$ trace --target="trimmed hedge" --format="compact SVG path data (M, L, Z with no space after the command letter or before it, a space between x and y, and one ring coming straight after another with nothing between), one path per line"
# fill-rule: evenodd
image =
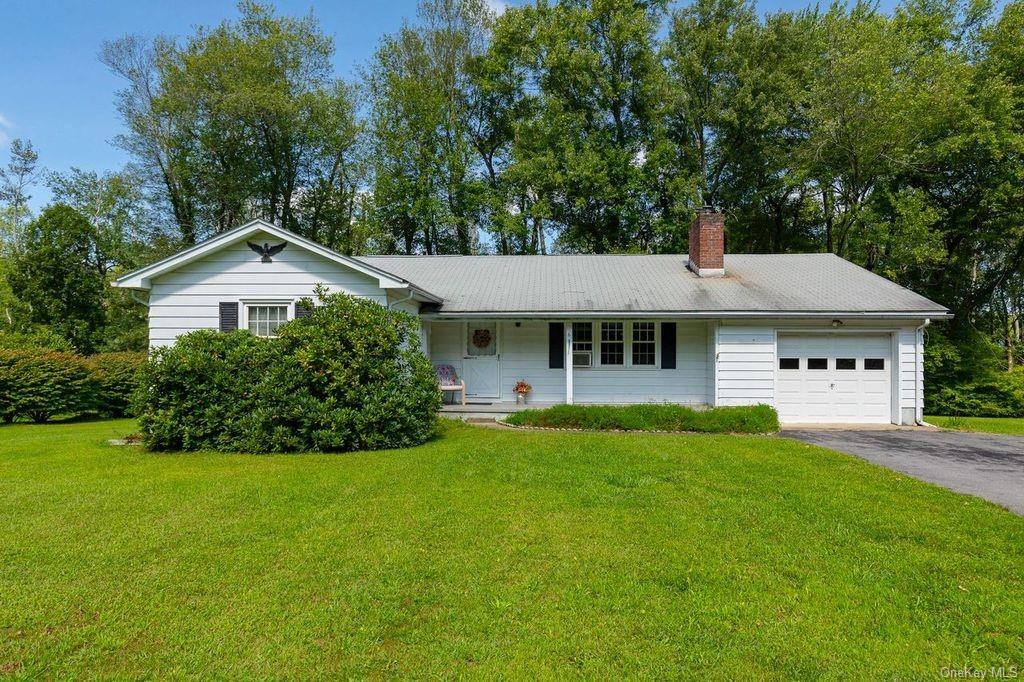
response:
M91 402L89 407L105 417L121 417L128 414L132 399L138 389L141 375L141 370L147 359L147 354L136 352L114 352L91 355L86 360L90 378Z
M44 422L57 415L74 416L87 412L96 412L105 416L123 416L127 414L132 395L139 389L139 371L147 359L144 353L108 353L85 357L69 352L42 348L0 349L0 419L8 423L18 419L27 419L37 422Z
M311 315L281 326L275 339L258 338L243 330L227 333L199 331L181 336L174 347L157 349L143 369L139 399L140 429L145 446L155 450L211 450L254 452L340 451L402 447L420 444L434 434L440 398L434 369L419 349L419 322L408 314L389 310L374 302L341 294L322 295Z
M772 407L765 405L734 407L721 407L702 410L671 404L639 404L624 406L579 405L560 405L540 410L527 410L513 413L506 418L507 423L515 425L554 428L568 428L588 430L666 431L718 433L773 433L779 430L778 415Z
M45 422L54 414L76 414L88 408L90 403L90 388L89 373L82 357L69 352L46 350L6 350L0 350L0 418L9 423L18 417L26 417L36 422Z

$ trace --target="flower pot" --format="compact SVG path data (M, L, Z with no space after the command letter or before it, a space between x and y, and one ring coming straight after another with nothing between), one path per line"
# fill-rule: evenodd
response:
M516 393L516 404L521 406L526 404L526 394L520 393Z

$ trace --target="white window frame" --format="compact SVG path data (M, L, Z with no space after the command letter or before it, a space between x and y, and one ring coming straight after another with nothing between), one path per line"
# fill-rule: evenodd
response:
M285 323L295 319L295 301L291 299L272 299L268 300L260 299L253 299L251 300L241 300L240 303L242 310L242 319L241 329L250 330L249 319L250 308L255 307L286 307L286 316ZM261 336L258 338L277 338L277 334L268 336Z
M592 348L591 355L592 364L588 367L573 364L573 369L577 371L627 369L642 371L655 371L661 369L661 324L656 320L642 319L638 320L609 318L590 321L586 320L577 320L573 323L586 323L591 325ZM601 324L605 322L621 322L623 326L624 364L606 365L601 363ZM633 325L639 322L654 323L655 364L651 365L636 365L632 364Z
M639 320L637 321L631 321L629 325L629 366L637 368L660 368L660 325L655 321ZM653 343L653 362L649 364L633 364L633 348L636 341L634 335L637 324L648 324L652 325L653 336L652 341L646 341L642 343Z
M572 365L574 369L592 369L595 365L595 343L599 343L594 341L594 323L589 321L571 321L570 325L573 331L573 337L572 341L573 345L571 353ZM590 340L585 343L590 343L590 351L585 351L581 350L577 351L575 347L578 342L575 331L577 325L589 325L591 331ZM576 353L585 354L590 358L588 364L584 365L577 365L575 362Z

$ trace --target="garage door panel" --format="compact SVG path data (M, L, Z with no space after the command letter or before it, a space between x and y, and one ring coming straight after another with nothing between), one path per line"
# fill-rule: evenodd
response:
M790 358L784 370L779 362L776 368L776 405L783 422L815 422L888 423L891 419L891 336L886 334L791 334L779 333L776 357L780 359ZM867 369L865 358L882 359L884 369ZM810 364L824 365L822 369L809 369ZM798 359L795 369L793 359Z

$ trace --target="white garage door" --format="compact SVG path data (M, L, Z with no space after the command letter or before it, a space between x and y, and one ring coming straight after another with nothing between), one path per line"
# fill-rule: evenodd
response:
M776 361L775 403L782 422L852 423L889 423L891 419L891 337L887 334L779 334Z

